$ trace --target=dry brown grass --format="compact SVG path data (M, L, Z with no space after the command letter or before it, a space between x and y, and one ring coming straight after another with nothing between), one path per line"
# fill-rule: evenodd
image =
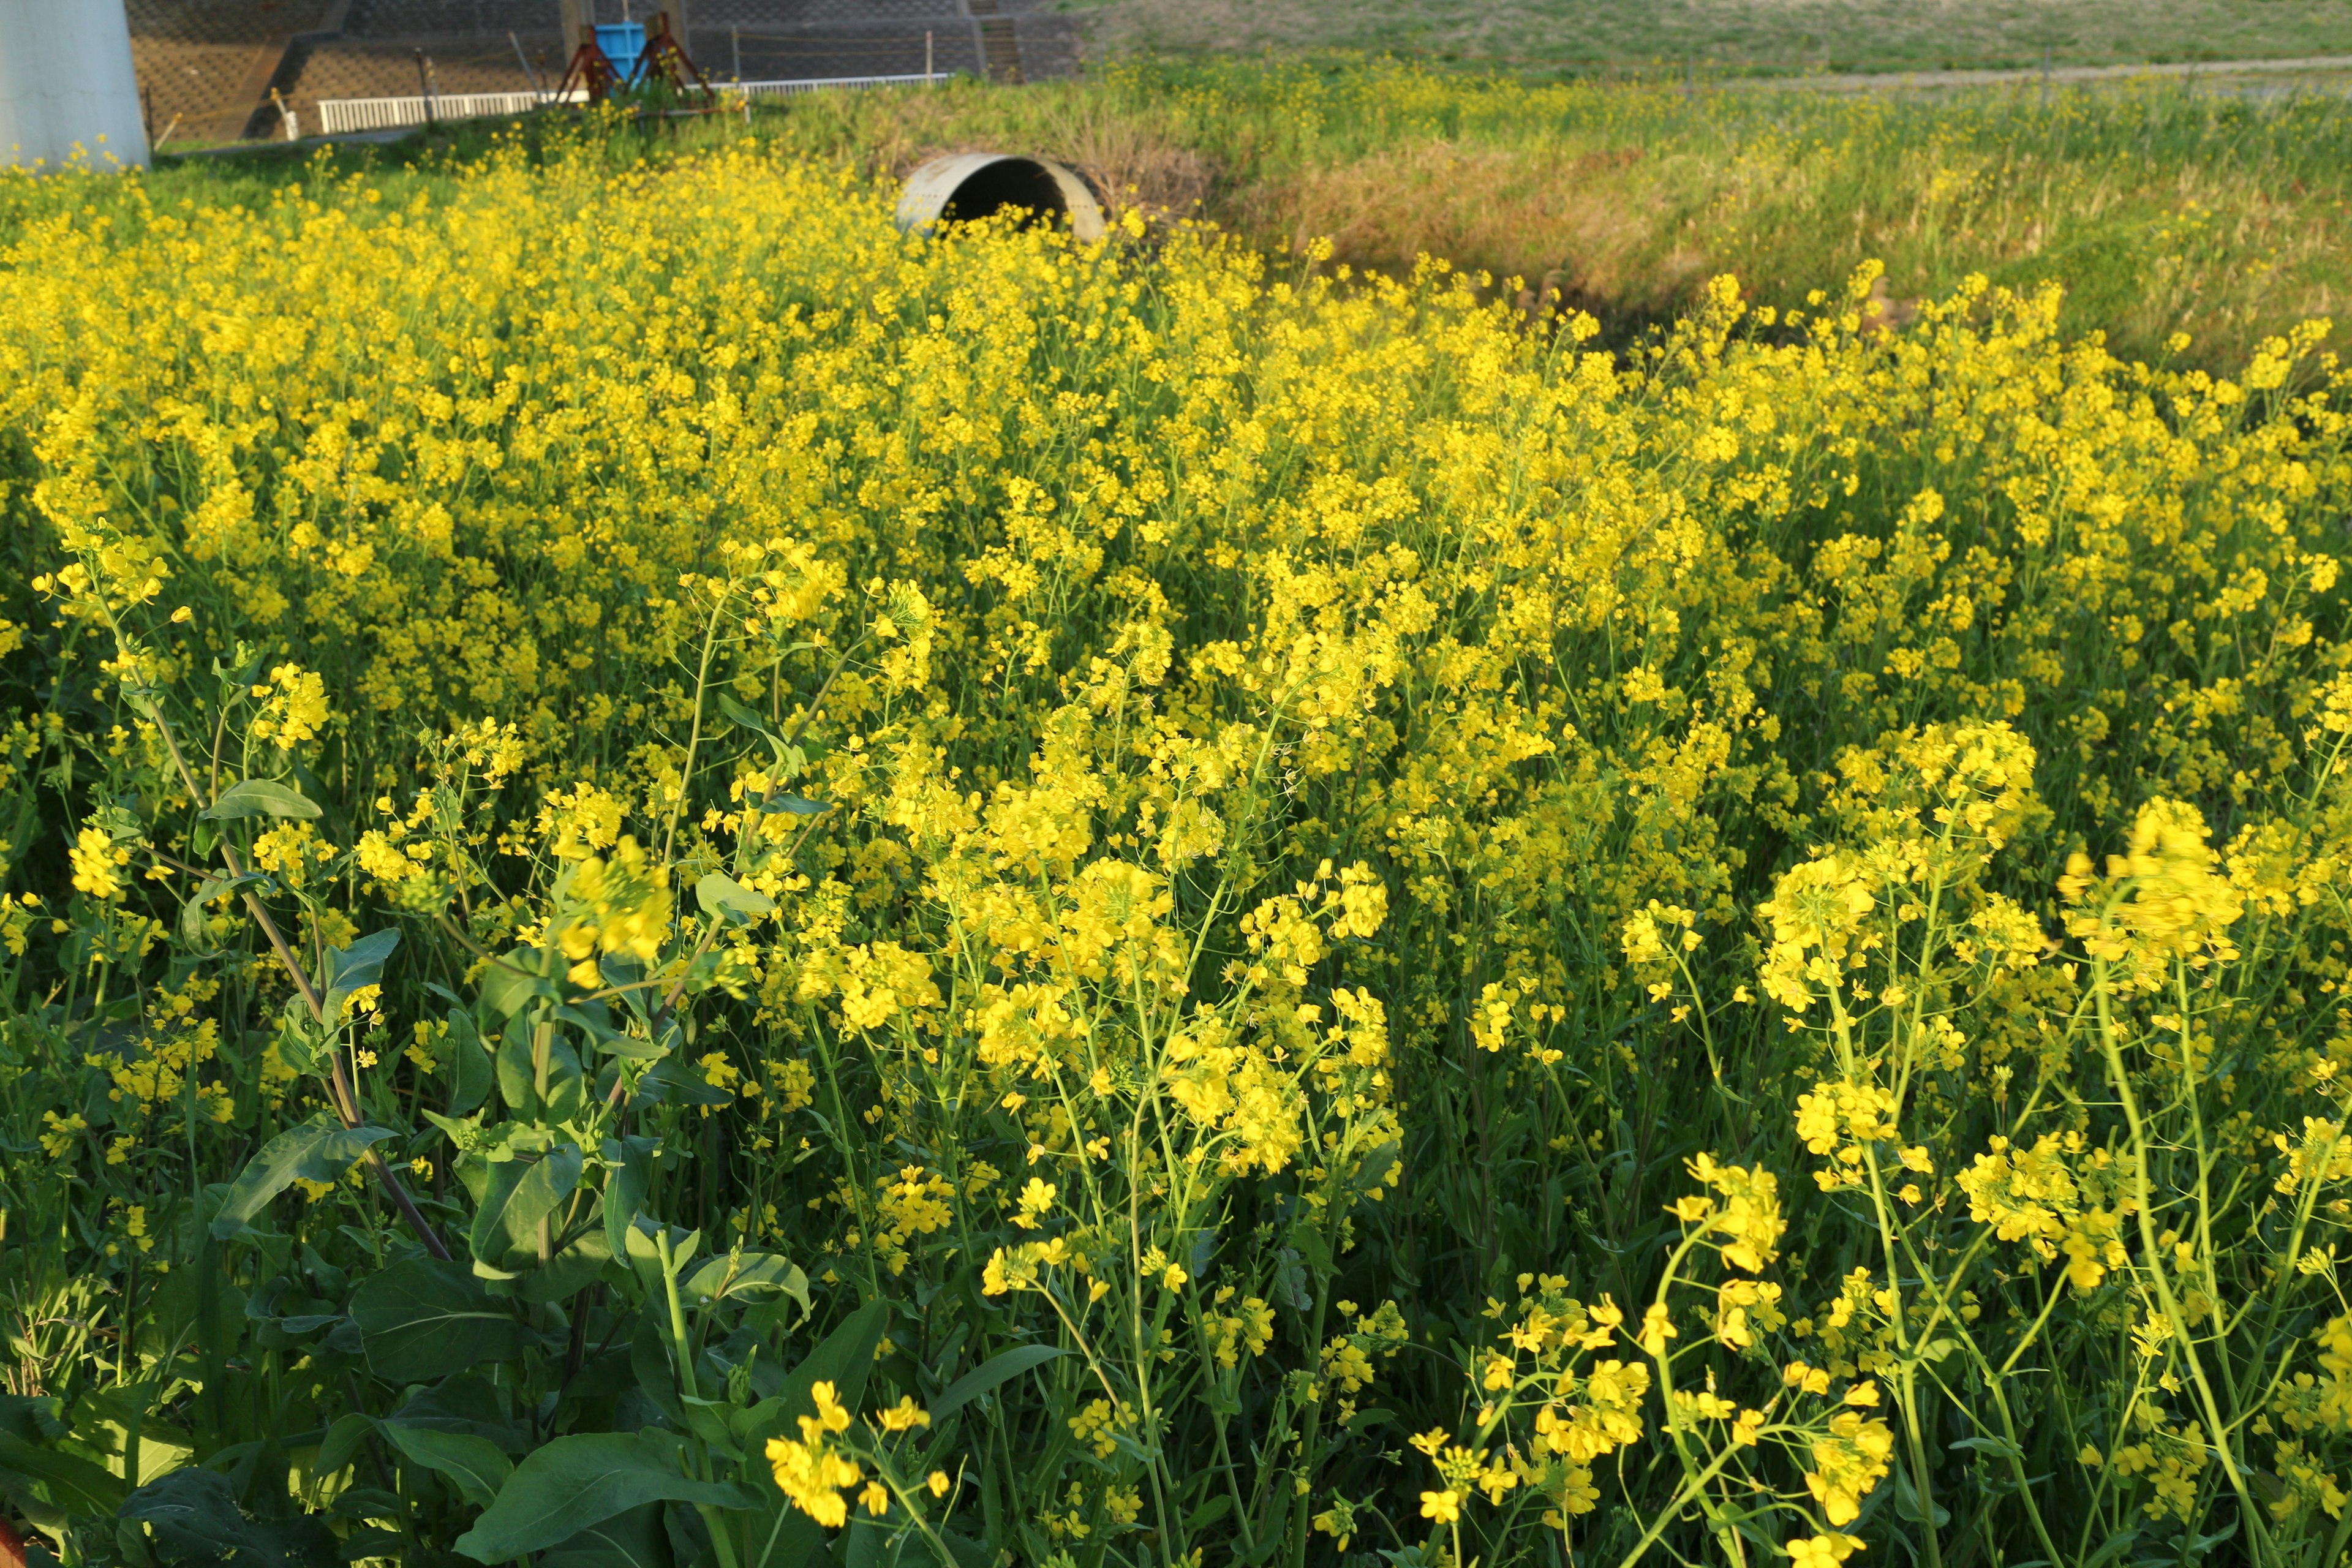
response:
M1336 258L1357 267L1404 273L1423 256L1443 257L1503 279L1535 279L1557 271L1570 300L1615 311L1647 312L1672 307L1706 269L1705 255L1677 242L1689 198L1640 146L1582 151L1475 147L1422 140L1347 163L1265 182L1235 194L1233 218L1246 231L1296 247L1318 236L1330 238Z

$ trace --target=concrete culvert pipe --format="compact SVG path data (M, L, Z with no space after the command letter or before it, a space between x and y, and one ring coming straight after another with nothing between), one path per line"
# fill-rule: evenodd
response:
M1075 237L1084 242L1102 238L1108 228L1101 205L1085 181L1070 169L1048 160L982 152L944 155L922 164L908 178L897 207L897 223L902 231L928 231L942 224L973 220L1008 210L1024 210L1032 216L1026 222L1067 222Z

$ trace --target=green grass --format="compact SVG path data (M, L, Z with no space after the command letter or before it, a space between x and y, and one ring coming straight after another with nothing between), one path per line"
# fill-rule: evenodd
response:
M2191 335L2191 354L2220 363L2297 320L2338 312L2352 287L2342 236L2352 202L2352 106L2335 97L2223 98L2168 83L2045 93L2032 88L1891 99L1605 82L1538 84L1375 63L1324 68L1206 61L1112 68L1090 81L1010 93L977 91L821 99L790 111L776 134L888 175L937 149L976 146L1045 153L1076 162L1123 199L1212 218L1272 252L1329 236L1338 263L1403 273L1426 253L1502 279L1557 275L1569 300L1628 331L1670 317L1706 277L1730 271L1761 301L1788 304L1880 258L1895 298L1944 295L1972 272L2014 285L2055 279L2069 289L2068 329L2105 331L2124 353L2157 359L2175 331Z
M1191 51L1361 49L1475 61L1567 65L1684 60L1793 68L1914 69L2063 63L2095 64L2282 57L2352 52L2352 8L2338 0L1360 0L1344 5L1325 0L1066 0L1064 9L1084 15L1099 46Z
M1538 82L1380 62L1321 66L1168 60L1110 65L1087 79L1006 90L965 84L939 91L817 96L761 115L748 133L731 119L611 144L613 157L675 157L749 133L893 181L939 150L973 148L1045 153L1081 166L1107 193L1170 218L1208 218L1269 253L1297 253L1319 236L1333 241L1331 265L1404 274L1425 254L1489 276L1498 290L1553 277L1567 302L1592 312L1619 342L1674 316L1707 277L1731 272L1759 302L1789 305L1880 259L1894 300L1946 295L1973 272L2006 284L2063 283L2069 331L2102 331L2125 356L2222 365L2300 320L2340 314L2352 286L2344 237L2352 209L2352 104L2329 95L2226 98L2175 81L2048 92L2032 87L1886 98L1683 86L1678 82ZM480 122L395 147L173 163L152 176L160 194L260 195L269 185L365 169L396 193L436 188L448 168L511 130Z

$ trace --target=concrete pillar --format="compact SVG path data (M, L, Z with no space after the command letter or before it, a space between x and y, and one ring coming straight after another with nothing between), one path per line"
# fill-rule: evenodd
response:
M61 167L78 155L89 167L145 166L149 155L123 0L0 0L0 165Z

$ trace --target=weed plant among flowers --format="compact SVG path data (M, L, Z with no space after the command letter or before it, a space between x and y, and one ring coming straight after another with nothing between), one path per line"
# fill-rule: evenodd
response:
M1575 316L1528 325L1434 261L1406 284L1259 259L1207 231L1129 221L1101 246L1006 228L902 239L878 191L829 166L740 151L647 164L593 141L492 156L411 203L324 175L250 210L163 202L142 182L15 186L0 305L6 570L0 1020L8 1341L0 1492L37 1551L74 1563L1332 1564L2336 1562L2352 1538L2347 980L2352 826L2344 376L2311 330L2270 342L2231 377L2149 370L2058 335L2056 298L1968 285L1898 336L1864 331L1868 268L1792 314L1748 310L1727 279L1674 331L1619 359Z

